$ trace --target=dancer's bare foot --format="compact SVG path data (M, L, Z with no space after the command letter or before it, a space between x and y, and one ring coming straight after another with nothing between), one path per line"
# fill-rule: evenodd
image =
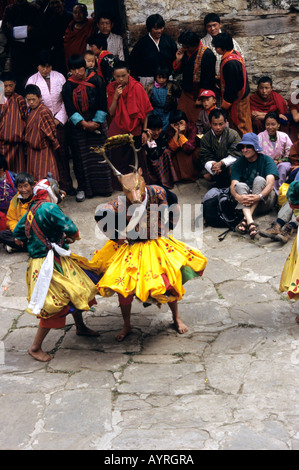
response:
M180 318L176 318L178 319L174 319L174 321L175 327L179 334L183 334L187 332L189 329L183 322Z
M80 336L91 336L95 337L100 336L100 332L98 331L93 330L89 328L84 325L84 326L77 327L76 332L77 335Z
M29 355L30 355L35 359L41 362L49 362L54 357L44 352L42 349L38 348L31 347L28 351Z
M131 334L132 330L131 331L131 327L126 327L125 325L120 332L115 336L115 339L119 342L123 341L127 336Z

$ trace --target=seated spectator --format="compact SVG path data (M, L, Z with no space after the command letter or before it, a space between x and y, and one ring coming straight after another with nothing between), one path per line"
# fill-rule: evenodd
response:
M263 154L263 150L258 143L258 136L253 133L246 133L237 147L242 150L242 156L236 160L232 167L231 174L231 183L230 190L231 194L238 203L235 209L242 209L244 216L243 220L236 226L236 231L241 234L249 233L251 239L254 239L258 232L258 226L253 219L253 215L265 213L271 210L274 206L276 202L276 194L274 188L275 179L279 178L277 167L272 158Z
M4 155L0 154L0 231L5 230L6 228L6 223L7 219L6 216L9 206L10 202L15 194L16 192L14 180L16 175L8 170L7 163Z
M244 59L238 52L233 49L233 41L231 37L228 33L220 33L212 39L212 43L218 54L222 55L220 74L221 102L221 107L227 111L229 124L232 128L238 131L241 137L244 134L252 131L252 126L250 114L250 101L249 96L250 90L247 71L245 65Z
M167 138L165 133L162 128L163 123L160 117L152 113L148 118L147 129L147 142L144 148L146 153L148 170L151 184L157 184L169 189L173 188L174 183L179 180L175 172L172 161L171 153L167 148Z
M288 124L288 118L286 117L287 111L287 106L286 102L282 96L278 92L273 91L272 80L269 76L263 76L258 80L257 85L257 89L254 94L250 96L250 104L252 123L253 127L253 131L257 134L265 130L264 124L264 120L267 113L272 111L276 111L282 121L281 123Z
M211 90L202 90L200 93L198 98L200 101L203 109L200 110L196 124L198 134L201 136L210 130L211 126L210 125L209 115L212 110L216 108L216 94Z
M284 244L288 242L293 234L297 231L298 223L292 209L287 201L280 209L278 213L277 218L267 229L263 230L259 230L258 234L263 237L271 239L273 241L278 241Z
M107 50L107 40L105 36L101 34L95 34L87 39L87 43L89 46L91 51L95 54L97 61L97 67L96 72L104 81L106 85L114 80L113 74L113 70L114 64L116 61L116 57Z
M157 68L154 78L155 79L154 84L147 85L145 89L147 93L153 108L152 114L159 116L162 120L163 126L163 131L167 131L169 124L169 116L171 111L177 109L177 104L181 91L179 84L175 81L169 79L169 70L165 67L161 66Z
M97 70L97 63L96 56L93 51L89 50L87 50L83 55L83 57L86 63L86 67L87 77L90 73L95 72L96 74Z
M65 31L64 40L64 46L65 58L66 66L68 66L68 60L73 54L83 55L87 48L87 39L91 36L96 32L96 24L94 20L88 17L87 5L79 3L73 7L73 19L68 25Z
M57 181L59 178L55 152L59 146L56 127L53 115L49 109L42 103L41 91L37 85L30 84L26 86L24 94L29 107L28 112L24 137L24 141L26 145L27 157L27 172L31 174L36 180L43 178L49 171L53 176Z
M220 77L220 65L222 58L222 56L216 52L216 50L212 43L213 38L223 31L221 30L222 24L220 17L215 13L210 13L205 16L204 20L204 24L207 34L201 40L202 44L212 50L216 58L216 63L215 67L216 71L216 77L219 81ZM243 58L244 56L243 51L235 39L233 39L233 49L239 53Z
M58 169L60 188L69 194L74 193L70 172L69 159L70 157L67 138L67 124L68 118L62 96L62 88L66 81L65 77L59 72L53 70L52 61L52 55L50 51L46 50L40 52L38 63L37 73L28 78L27 85L32 84L38 86L41 92L41 98L42 102L53 114L57 137L60 146L55 150L56 163Z
M225 111L217 108L210 112L209 118L211 129L202 137L201 141L199 157L199 165L203 166L202 175L208 181L215 182L217 187L222 188L229 187L231 181L230 177L231 169L231 165L235 162L237 158L241 157L241 151L237 150L237 146L241 139L238 133L234 130L227 127L227 121Z
M107 48L117 59L121 60L125 60L124 52L123 39L120 35L113 33L112 30L114 26L114 22L111 15L105 12L106 13L101 13L96 22L100 33L106 37L107 41Z
M15 92L16 86L16 77L10 72L3 72L1 79L4 85L4 103L0 105L0 153L5 155L8 167L9 170L17 173L25 170L25 156L23 142L23 136L25 125L27 110L27 106L23 96Z
M197 143L197 131L195 123L188 121L185 113L181 110L171 111L170 118L170 125L167 132L168 143L168 147L172 152L173 165L179 181L195 181L198 177L198 172L194 165L194 160L198 160L199 149Z
M290 135L292 142L296 142L298 138L299 126L299 79L296 83L297 89L291 93L291 95L288 102L288 107L291 114L290 133Z
M172 66L175 73L182 74L182 93L178 105L178 109L184 111L189 121L196 123L199 110L196 101L201 89L215 89L215 65L216 59L212 51L202 44L199 36L194 31L185 31L179 35L178 41L181 47L176 54L176 58Z
M275 183L275 190L277 194L280 186L284 183L291 168L291 163L289 159L289 153L292 146L292 142L289 136L284 132L279 131L280 121L278 114L275 112L269 112L265 118L265 126L266 130L258 134L259 145L262 147L264 153L272 158L278 166L279 178Z
M7 212L7 216L6 229L0 232L0 242L3 243L7 252L10 253L14 251L18 251L26 247L21 247L16 243L12 233L18 222L26 212L28 208L30 202L33 196L33 192L34 180L32 176L27 173L21 172L16 175L15 181L15 185L18 192L14 196L10 202L9 207Z

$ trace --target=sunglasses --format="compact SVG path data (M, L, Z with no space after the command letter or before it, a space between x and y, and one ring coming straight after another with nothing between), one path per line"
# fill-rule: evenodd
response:
M244 148L248 149L252 149L255 148L251 145L242 145L241 148L243 149Z

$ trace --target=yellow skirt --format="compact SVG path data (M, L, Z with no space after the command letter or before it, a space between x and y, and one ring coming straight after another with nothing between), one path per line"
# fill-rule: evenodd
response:
M297 235L293 243L291 251L287 258L281 276L280 283L279 292L287 292L288 298L298 300L299 296L299 269L297 247Z
M185 292L183 285L188 279L202 275L208 261L199 250L190 247L172 237L166 238L161 237L157 239L138 242L131 245L125 244L119 244L109 240L102 249L95 252L91 261L76 255L72 255L82 268L95 271L99 274L104 273L96 286L101 296L108 297L116 293L120 294L124 297L134 295L143 302L154 300L159 303L164 303L181 300Z
M50 285L43 308L37 318L47 319L55 315L71 304L77 309L82 311L90 309L90 305L98 293L94 283L90 279L74 260L69 257L60 257L54 264L53 274ZM39 272L45 258L31 258L29 262L26 275L26 279L28 291L28 301L30 301ZM26 311L31 314L33 313L28 307Z

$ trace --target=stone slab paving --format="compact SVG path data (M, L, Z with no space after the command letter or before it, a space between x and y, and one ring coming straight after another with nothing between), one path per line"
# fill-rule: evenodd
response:
M113 336L121 328L122 322L116 297L99 300L93 311L85 314L86 325L101 330L98 338L77 337L72 319L68 317L65 329L51 331L43 346L55 356L51 362L43 365L26 354L36 331L37 319L23 312L27 305L25 279L27 255L23 253L8 254L0 248L0 338L4 351L0 350L0 449L29 450L222 450L299 450L298 378L299 374L299 327L294 320L299 307L278 292L280 274L292 242L284 246L261 239L253 241L230 232L223 242L219 242L217 236L224 230L205 227L201 250L209 259L203 278L186 283L186 293L180 305L180 313L190 329L186 335L178 335L171 324L171 314L166 306L145 308L134 300L132 317L133 333L123 343L117 343ZM72 197L63 202L63 210L78 224L82 239L73 246L75 252L90 258L94 250L102 246L93 219L93 213L101 198L89 199L78 205ZM182 204L199 203L207 187L194 184L178 186L175 190ZM259 220L264 227L276 216L274 212Z

